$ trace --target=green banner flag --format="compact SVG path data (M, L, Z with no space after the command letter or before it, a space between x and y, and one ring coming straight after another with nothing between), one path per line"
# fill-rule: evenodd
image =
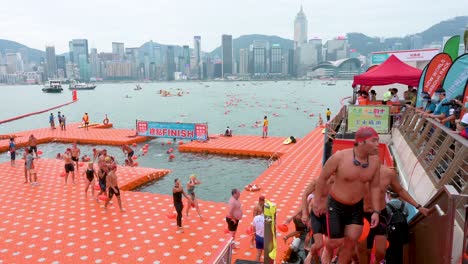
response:
M453 36L448 40L447 41L444 46L443 52L449 54L453 62L458 56L460 40L460 36L458 35L455 36Z

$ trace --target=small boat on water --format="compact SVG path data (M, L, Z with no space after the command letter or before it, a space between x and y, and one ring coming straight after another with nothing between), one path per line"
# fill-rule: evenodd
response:
M96 87L96 85L91 83L82 83L72 82L71 84L70 82L69 89L72 90L94 90Z
M61 81L59 80L48 80L47 83L45 83L43 88L42 89L43 92L48 93L60 93L64 90L63 89L61 85Z
M138 83L134 89L135 90L142 90L142 88Z
M332 86L336 85L336 79L331 78L329 79L325 79L324 82L323 80L321 84L323 85Z

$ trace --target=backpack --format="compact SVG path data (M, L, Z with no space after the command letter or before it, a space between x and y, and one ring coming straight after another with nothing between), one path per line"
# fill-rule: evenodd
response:
M386 206L391 210L391 212L387 221L387 227L389 236L391 234L399 233L405 236L406 235L408 234L409 226L407 220L407 213L404 212L405 207L405 203L403 202L402 201L400 208L397 208L388 202Z

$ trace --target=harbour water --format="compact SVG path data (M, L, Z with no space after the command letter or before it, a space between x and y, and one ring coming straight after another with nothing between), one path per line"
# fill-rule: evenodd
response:
M255 123L262 120L266 114L270 122L269 135L284 137L292 135L299 138L304 136L316 126L319 112L324 117L327 106L335 114L340 106L340 99L351 94L350 81L338 81L336 86L324 86L318 81L272 81L270 82L203 82L141 83L142 90L134 91L135 83L98 84L96 90L78 92L78 102L53 111L55 116L58 110L65 114L68 123L80 122L84 112L88 112L91 123L101 123L106 113L116 128L134 128L136 119L167 122L208 123L209 134L218 134L223 132L226 126L230 126L234 134L261 135L261 125L256 128ZM201 199L217 201L227 201L231 188L243 188L267 168L267 161L263 159L184 153L175 152L176 158L174 162L168 162L166 151L169 147L166 143L169 139L158 139L150 142L150 149L147 155L139 157L138 161L140 166L171 169L172 173L139 189L141 191L170 194L174 178L180 178L183 183L187 181L190 174L197 174L203 183L197 189L197 194ZM2 104L0 104L0 120L52 107L71 100L71 92L67 89L61 94L44 94L39 86L1 86ZM48 112L0 125L0 134L9 134L13 132L48 126ZM59 152L63 152L65 145L53 143L40 146L44 157L53 158ZM124 157L122 151L115 147L105 147L122 163ZM174 95L181 91L182 96L161 97L159 90L165 90ZM90 154L92 148L97 146L86 145L81 147L83 154ZM8 160L6 155L0 155L0 163Z

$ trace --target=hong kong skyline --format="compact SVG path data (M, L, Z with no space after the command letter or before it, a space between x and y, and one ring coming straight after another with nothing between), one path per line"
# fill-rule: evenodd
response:
M98 1L84 0L72 5L66 1L44 0L46 1L19 0L0 7L3 17L0 23L0 38L16 41L33 48L43 50L46 45L54 45L58 53L67 52L69 39L86 38L91 46L100 50L111 50L111 42L125 42L127 47L137 47L150 39L162 44L185 45L192 45L193 35L202 36L202 50L208 52L221 45L221 34L230 34L235 38L241 35L252 34L276 35L284 38L293 39L293 22L301 4L308 19L309 38L319 37L325 40L351 32L360 32L370 36L389 37L399 37L420 32L441 21L454 17L468 14L468 5L463 5L461 0L449 0L436 2L419 0L413 1L396 0L390 4L367 0L358 0L353 2L336 0L319 2L278 0L274 1L260 0L219 1L213 0L198 1L178 0L167 1L163 0L150 2L141 0L129 1L120 1L102 0Z

